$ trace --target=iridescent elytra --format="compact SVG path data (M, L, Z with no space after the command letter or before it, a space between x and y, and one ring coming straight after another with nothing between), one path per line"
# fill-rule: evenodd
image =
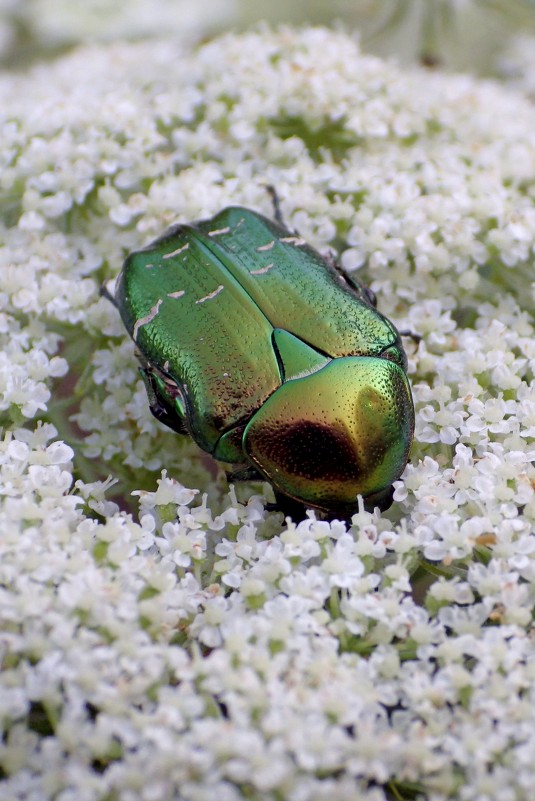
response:
M413 401L406 373L406 357L397 328L375 308L372 292L306 243L302 237L284 226L277 208L274 221L248 208L228 207L211 218L172 227L158 239L127 257L115 287L115 303L136 346L151 408L156 417L177 432L190 435L200 448L230 467L232 478L263 478L271 483L282 505L312 507L327 517L349 517L357 508L360 494L367 509L390 506L393 482L399 478L407 462L414 429Z

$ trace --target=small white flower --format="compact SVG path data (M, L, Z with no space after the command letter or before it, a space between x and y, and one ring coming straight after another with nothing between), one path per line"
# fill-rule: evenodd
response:
M140 503L144 509L151 509L160 506L165 506L169 504L175 504L181 506L189 504L198 492L198 490L191 490L184 487L175 480L167 477L167 470L162 470L162 478L158 480L158 490L154 493L139 491L135 491L131 494L140 496Z
M179 795L200 801L273 798L377 801L412 788L438 798L528 798L534 783L532 690L535 679L532 632L535 577L535 419L532 255L535 249L533 108L520 94L469 77L397 68L362 53L348 35L318 28L228 35L195 48L166 40L83 48L0 82L4 119L0 189L8 197L0 256L0 412L6 430L0 443L0 702L6 710L0 759L5 797L166 801ZM186 437L167 430L151 416L136 357L115 307L98 290L103 280L111 293L126 253L142 247L172 224L208 217L231 203L272 213L264 182L277 187L286 221L322 252L346 247L340 261L378 291L378 308L401 330L422 336L420 343L404 337L416 410L415 438L409 463L395 486L394 504L387 512L367 511L358 497L351 520L329 522L312 511L296 522L264 508L272 490L243 484L229 491L222 471ZM524 53L522 80L528 86L531 62ZM44 413L52 423L30 423Z

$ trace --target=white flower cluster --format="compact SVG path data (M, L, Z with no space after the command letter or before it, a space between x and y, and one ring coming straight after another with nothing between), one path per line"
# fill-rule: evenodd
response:
M0 797L16 801L289 801L427 799L526 801L535 782L535 642L532 625L535 596L535 356L533 274L535 238L535 109L523 97L494 84L422 71L405 72L362 54L347 35L310 29L226 36L191 52L168 42L88 48L24 75L0 78L2 142L0 180L0 418L6 430L0 449ZM350 525L307 518L297 525L266 509L263 495L221 493L222 480L196 451L151 419L133 351L112 305L98 294L102 282L112 282L127 251L145 244L173 221L209 216L232 202L270 212L265 183L277 186L288 222L317 247L341 246L343 266L361 271L377 292L381 311L423 338L419 345L406 341L416 408L416 432L412 460L395 488L395 505L383 516L357 509Z

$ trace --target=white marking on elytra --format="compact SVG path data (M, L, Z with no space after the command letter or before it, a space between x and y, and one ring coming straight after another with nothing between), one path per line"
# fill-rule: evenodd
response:
M169 360L167 360L164 362L163 369L166 373L167 372L169 371Z
M245 222L245 218L242 217L238 222L235 227L235 230L241 226Z
M290 236L288 237L284 237L279 240L281 243L285 243L292 244L298 247L306 244L306 240L301 237L297 236Z
M306 377L313 374L323 368L328 362L333 361L330 359L326 359L325 363L319 363L308 369L302 371L291 376L287 381L291 381Z
M211 237L229 233L230 231L230 227L229 226L220 229L216 229L208 232L208 236Z
M218 295L223 291L224 287L223 285L219 285L217 289L202 298L197 300L195 304L200 304L205 302L214 298Z
M258 269L250 271L250 275L261 275L266 273L270 270L275 266L274 263L270 263L270 264Z
M257 247L256 250L258 252L268 251L272 249L273 248L275 244L275 240L273 240L267 244Z
M162 299L158 299L158 300L150 310L148 314L144 317L137 320L134 326L132 336L135 342L137 338L138 331L140 327L149 323L155 318L159 311L159 309L162 303Z
M148 264L146 264L145 267L146 269L150 269L154 268L154 264L150 263Z
M173 251L163 255L162 258L164 259L168 259L172 258L189 249L189 243L186 243L186 244Z
M170 293L167 294L167 297L172 298L178 298L182 297L185 293L185 290L181 290Z

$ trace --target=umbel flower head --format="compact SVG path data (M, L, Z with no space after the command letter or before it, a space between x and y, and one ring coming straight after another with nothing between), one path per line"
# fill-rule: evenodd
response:
M0 448L1 797L93 801L279 801L413 798L524 801L535 782L532 748L535 727L533 609L535 597L535 359L533 271L535 230L535 109L526 97L494 83L421 70L406 71L362 54L352 37L319 29L228 35L192 51L169 42L89 47L20 75L0 78L2 121L0 312L0 411L5 432ZM265 183L277 186L286 220L317 248L339 250L344 270L357 271L379 295L379 308L401 328L423 336L418 348L408 345L410 378L416 403L416 433L411 462L396 487L394 507L383 515L358 509L350 523L318 521L313 514L297 524L266 508L269 486L230 488L196 448L152 420L130 340L99 288L114 281L126 253L145 244L174 222L208 217L231 203L271 213Z

